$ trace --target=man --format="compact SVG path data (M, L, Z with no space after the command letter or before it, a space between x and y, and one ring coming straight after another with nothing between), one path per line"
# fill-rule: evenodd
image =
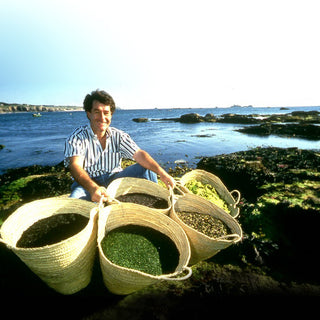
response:
M71 193L70 197L91 200L98 203L103 195L103 201L111 201L105 187L117 178L124 177L131 177L144 178L157 183L157 173L167 187L174 187L175 181L147 152L139 148L129 135L123 131L110 126L113 114L115 110L115 104L113 99L107 92L100 90L96 90L86 96L84 100L84 108L90 124L86 126L80 126L70 135L65 144L65 166L69 167L71 174L75 180L71 187ZM121 163L122 158L134 159L137 163L122 170Z

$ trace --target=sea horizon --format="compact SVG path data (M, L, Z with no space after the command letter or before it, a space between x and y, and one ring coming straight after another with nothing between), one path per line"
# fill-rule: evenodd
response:
M116 104L116 109L121 110L143 110L164 109L218 109L241 108L255 108L253 109L269 108L316 108L320 107L320 103L319 105L281 105L265 106L243 105L234 104L229 106L214 106L210 105L204 106L151 106L135 107L117 106ZM18 103L14 102L10 103L6 102L0 102L0 113L6 113L2 111L1 107L17 106L40 107L61 108L75 108L68 110L57 110L57 112L80 111L84 110L82 105L62 104L52 105L54 104L42 104L22 103ZM18 112L30 112L28 111L15 111Z

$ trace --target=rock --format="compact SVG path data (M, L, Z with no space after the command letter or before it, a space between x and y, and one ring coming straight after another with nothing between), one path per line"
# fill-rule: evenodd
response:
M204 120L204 118L198 114L196 113L190 113L188 114L182 115L180 118L180 122L183 123L196 123L203 122Z
M217 122L226 123L230 123L249 124L254 124L261 123L261 120L256 118L252 115L244 115L232 114L228 113L230 114L223 114L218 120L217 118Z
M316 151L293 148L284 149L280 148L256 148L251 150L205 158L198 163L197 168L211 172L219 177L230 190L236 189L240 191L242 196L239 220L245 234L244 239L239 249L239 257L244 257L248 263L259 264L268 269L268 274L279 280L304 282L320 284L320 278L314 254L318 251L318 227L320 223L320 175L319 171L320 163L320 154Z
M212 112L207 114L203 117L196 113L190 113L188 114L181 115L179 118L167 118L155 119L151 119L151 121L169 121L185 123L190 123L209 122L216 122L217 119Z
M204 120L207 122L216 122L216 118L213 113L209 113L205 115Z
M242 128L235 131L249 134L253 134L266 136L271 134L288 137L292 137L305 139L312 140L320 140L320 126L309 124L302 123L298 124L272 124L268 123L266 124L262 124L258 126L253 126Z
M320 123L320 113L317 111L295 111L291 113L281 114L277 114L269 115L271 116L265 118L264 122L281 122L285 123L287 122L308 123L314 123L312 124Z
M147 118L136 118L132 119L132 121L140 123L143 122L147 122L150 120Z
M282 114L262 115L258 116L254 114L245 115L233 114L232 113L224 114L220 117L216 119L216 122L227 123L252 124L268 123L281 122L287 122L310 123L314 123L312 124L320 123L320 113L317 111L307 111L309 112L301 111L293 111L295 112Z
M214 134L198 134L194 135L190 135L193 137L197 137L201 138L212 137L216 135Z
M290 114L293 116L305 117L312 116L318 116L319 114L319 112L317 111L294 111Z
M175 160L174 163L177 164L187 164L187 161L183 159L177 159L179 160Z
M0 106L0 113L17 112L43 112L64 111L72 111L76 110L77 111L83 109L79 107L69 106L59 106L45 105L47 106L39 105L35 105L17 104L13 104L11 105L3 103Z

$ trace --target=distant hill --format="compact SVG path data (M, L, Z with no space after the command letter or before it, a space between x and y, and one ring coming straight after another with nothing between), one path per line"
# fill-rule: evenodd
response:
M78 111L82 110L82 107L76 106L65 106L43 105L36 105L24 104L12 103L0 102L0 113L17 112L45 112L66 111Z

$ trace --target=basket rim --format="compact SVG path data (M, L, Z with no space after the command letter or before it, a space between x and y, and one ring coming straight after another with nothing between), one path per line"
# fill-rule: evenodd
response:
M96 207L96 204L91 202L79 199L71 198L59 198L54 197L50 198L42 199L26 203L13 212L4 222L0 228L0 232L1 240L5 243L7 247L16 251L23 252L34 252L41 251L44 249L54 249L57 247L72 241L78 237L80 237L93 227L93 221L95 214L92 210ZM31 227L35 223L41 220L55 215L56 214L67 214L71 212L52 212L51 214L47 215L42 218L37 220L30 224L22 231L20 236L14 244L10 241L10 244L3 236L4 232L14 221L15 215L19 216L23 214L23 210L32 206L32 204L40 204L46 202L52 203L50 202L66 203L75 204L76 201L79 206L86 204L89 211L87 215L82 212L77 213L88 218L88 221L84 228L77 233L70 237L55 243L48 245L36 247L27 248L23 247L17 247L16 245L18 241L21 237L24 231Z
M109 211L109 213L105 213L105 217L102 219L108 219L107 215L111 213L114 208L122 210L128 208L136 210L138 209L143 210L148 214L154 215L154 217L158 216L167 217L164 219L168 219L168 223L176 226L183 237L187 246L187 254L183 265L188 266L191 256L191 249L190 245L189 240L186 233L180 225L175 221L168 216L162 213L160 213L151 208L141 205L133 203L121 203L119 204L113 204L104 208L105 211ZM102 258L106 260L111 265L125 271L129 271L138 274L150 277L154 279L160 279L164 276L168 277L172 277L181 274L184 270L158 275L154 275L135 269L124 267L114 263L106 257L101 247L101 243L104 237L100 237L101 229L98 229L97 241L98 247L100 254L100 259ZM155 229L163 234L168 237L176 246L179 252L179 257L181 257L181 253L178 247L177 242L169 236L165 234L161 231L157 229ZM117 228L121 226L133 224L129 222L125 222L108 230L108 232ZM106 228L106 223L103 223L103 226L98 224L98 228ZM99 212L99 218L100 220L104 212ZM177 268L181 262L179 261ZM150 228L154 227L148 226Z

